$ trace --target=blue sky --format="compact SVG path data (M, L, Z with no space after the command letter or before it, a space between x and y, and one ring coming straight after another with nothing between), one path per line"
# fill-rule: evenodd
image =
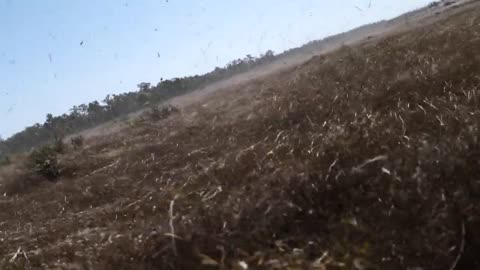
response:
M232 60L249 54L258 55L270 49L276 52L299 46L309 41L348 30L360 25L393 17L405 12L429 4L430 0L250 0L235 1L213 0L105 0L98 1L71 0L0 0L0 136L5 138L37 122L43 122L47 113L60 114L65 113L74 105L102 99L108 94L119 93L134 90L140 81L156 83L162 78L168 78L205 73Z

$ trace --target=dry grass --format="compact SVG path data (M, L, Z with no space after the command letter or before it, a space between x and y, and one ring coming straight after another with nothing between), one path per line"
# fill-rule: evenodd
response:
M480 12L476 8L427 27L359 47L345 47L333 54L314 58L300 67L240 86L237 91L220 94L203 104L193 105L166 119L153 123L146 122L127 128L113 137L89 139L82 150L62 156L63 176L55 183L44 183L27 192L11 192L0 200L1 269L360 269L367 265L380 269L476 269L480 267L477 255L480 249L480 163L479 127L480 123Z

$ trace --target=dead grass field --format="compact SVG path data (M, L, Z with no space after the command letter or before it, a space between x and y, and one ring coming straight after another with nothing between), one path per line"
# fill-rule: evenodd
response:
M138 120L114 134L88 138L83 148L61 156L62 175L57 181L51 182L24 172L20 157L1 172L0 223L0 269L319 269L480 269L480 78L480 5L472 5L468 9L424 27L315 57L301 65L233 86L231 91L219 91L182 108L181 112L160 121Z

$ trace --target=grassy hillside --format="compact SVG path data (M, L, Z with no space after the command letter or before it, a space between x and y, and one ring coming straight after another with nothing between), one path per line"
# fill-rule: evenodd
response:
M202 269L479 269L480 225L480 10L477 4L469 9L430 25L355 47L345 47L328 55L315 57L301 66L236 86L232 91L219 92L162 120L142 119L112 136L88 139L80 150L69 149L59 156L60 176L53 182L24 171L21 156L1 172L0 227L0 269Z
M139 89L116 95L107 95L104 100L100 100L74 106L67 112L61 115L47 114L45 122L33 124L3 141L0 137L0 166L8 162L8 159L17 154L27 152L33 149L59 139L81 133L86 133L93 129L108 125L115 121L137 114L146 109L168 102L177 97L212 88L219 89L223 86L233 84L237 81L242 81L262 77L267 74L305 62L313 56L333 51L343 45L351 45L383 35L388 32L404 31L405 27L409 28L423 22L426 17L431 20L433 12L438 15L445 10L444 4L437 4L414 11L388 21L383 21L362 26L343 33L312 41L298 48L293 48L276 55L270 50L256 57L249 55L232 61L223 67L218 67L206 74L162 80L155 85L144 82L137 85Z

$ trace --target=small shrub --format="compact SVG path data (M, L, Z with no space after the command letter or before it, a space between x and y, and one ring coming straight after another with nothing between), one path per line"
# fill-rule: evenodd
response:
M120 117L116 119L117 121L122 122L124 123L129 121L129 116L127 115L121 115Z
M10 158L8 156L0 158L0 167L9 165L11 162Z
M45 177L50 180L56 179L60 174L60 167L58 163L58 145L56 144L51 146L47 145L33 151L30 155L27 160L27 167L34 173Z
M161 120L162 118L161 112L157 106L153 106L155 107L150 108L148 112L148 116L151 120L156 121Z
M440 2L436 1L435 1L433 2L432 2L429 4L428 5L429 8L433 8L439 6Z
M179 112L179 109L174 106L170 105L167 105L167 106L160 108L158 106L154 106L149 109L144 115L146 119L149 119L154 121L158 121L166 118L175 113Z
M83 146L84 142L84 140L83 136L77 136L70 139L72 140L70 142L72 146L75 150L79 149Z
M51 147L53 148L52 150L58 153L60 153L62 154L66 152L67 146L63 141L63 139L61 138L57 138Z
M177 107L170 105L167 106L162 108L160 111L162 119L167 117L175 113L178 113L180 111Z

